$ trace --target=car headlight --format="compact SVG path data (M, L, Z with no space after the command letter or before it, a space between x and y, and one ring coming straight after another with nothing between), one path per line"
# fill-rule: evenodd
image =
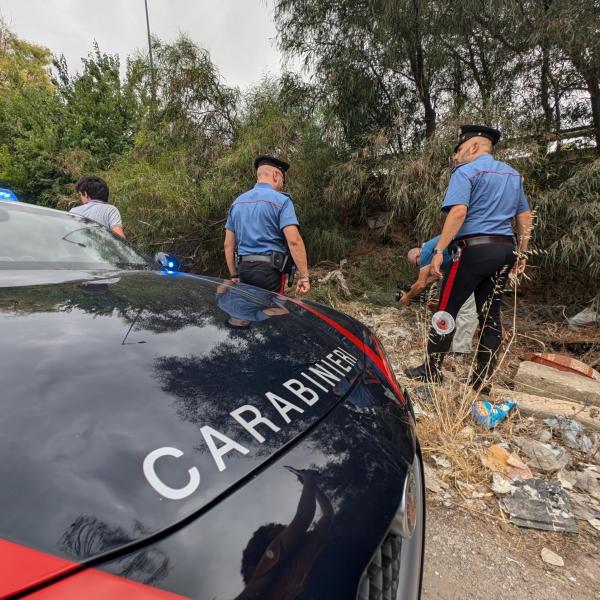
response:
M402 497L399 507L392 524L392 531L406 539L411 538L414 532L418 514L418 488L412 465L407 471L407 475L405 479ZM416 456L414 460L419 460Z

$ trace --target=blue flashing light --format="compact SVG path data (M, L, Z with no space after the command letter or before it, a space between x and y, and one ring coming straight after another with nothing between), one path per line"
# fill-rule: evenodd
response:
M177 257L169 255L163 252L157 252L154 258L155 262L161 266L163 270L170 274L178 271L179 267L179 261Z
M19 200L15 193L11 190L7 188L0 188L0 200L18 202Z

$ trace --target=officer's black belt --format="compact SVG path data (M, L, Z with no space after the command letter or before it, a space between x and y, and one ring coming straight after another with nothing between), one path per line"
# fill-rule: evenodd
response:
M271 263L272 259L270 255L269 256L263 255L244 255L240 257L240 262L260 262Z
M476 236L460 239L455 242L459 247L464 248L474 246L489 244L503 245L507 246L514 247L514 242L513 238L505 236L487 235L482 235L480 236Z

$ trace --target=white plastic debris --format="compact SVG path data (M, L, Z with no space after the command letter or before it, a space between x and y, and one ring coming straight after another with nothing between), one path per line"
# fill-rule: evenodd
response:
M570 459L566 450L560 447L554 448L552 446L533 440L529 440L525 438L515 438L515 442L528 458L528 465L532 468L540 471L549 473L558 471L568 464Z
M574 327L586 325L591 323L598 322L599 316L597 312L590 306L589 306L572 317L567 319L569 327Z
M592 440L589 436L585 434L582 426L580 422L561 414L556 417L549 418L544 421L545 424L560 431L565 444L569 447L580 451L584 453L589 453L592 449L594 445Z
M450 469L452 466L451 462L444 456L442 455L437 455L433 454L432 457L437 466L442 468L445 469Z

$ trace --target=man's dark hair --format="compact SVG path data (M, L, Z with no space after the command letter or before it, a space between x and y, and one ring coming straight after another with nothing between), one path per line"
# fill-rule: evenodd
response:
M95 176L87 176L80 179L75 186L76 191L80 193L87 193L90 199L99 200L104 202L108 202L109 190L107 183L102 178Z
M281 524L270 523L259 527L254 533L243 552L241 568L241 572L245 585L249 582L264 553L272 541L281 533L285 530L285 526Z

